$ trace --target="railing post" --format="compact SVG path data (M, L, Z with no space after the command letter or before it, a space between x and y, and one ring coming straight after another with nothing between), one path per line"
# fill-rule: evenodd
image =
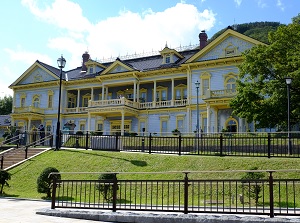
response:
M149 154L151 154L152 138L151 132L149 135Z
M273 218L274 216L274 197L273 182L273 178L272 173L274 172L270 171L269 172L269 190L270 206L270 218Z
M87 130L86 136L85 147L86 150L88 150L88 141L89 135Z
M52 190L51 205L51 209L55 209L56 192L57 182L57 180L56 175L53 175Z
M223 154L223 135L221 132L220 137L220 156L224 155Z
M28 146L26 146L25 149L25 159L27 159L28 153Z
M113 179L113 198L112 196L113 200L113 210L111 211L116 212L117 210L116 206L117 202L117 198L118 182L116 174L117 175L115 172Z
M271 158L271 136L269 132L268 135L268 158Z
M184 185L184 214L188 214L188 195L189 197L188 193L188 189L189 183L188 185L189 181L188 176L188 172L185 172Z
M4 157L3 155L1 158L1 169L3 169Z
M181 139L182 141L181 133L179 133L178 142L178 148L179 146L178 151L179 151L178 154L180 157L181 153Z

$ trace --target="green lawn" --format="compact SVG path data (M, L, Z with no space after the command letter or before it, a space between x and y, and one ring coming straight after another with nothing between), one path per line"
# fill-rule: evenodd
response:
M257 167L262 170L273 169L271 170L288 169L295 169L300 166L300 159L288 158L271 158L273 159L250 157L251 158L233 157L226 157L210 156L212 157L165 155L116 152L108 152L85 150L66 150L54 151L52 150L34 158L19 166L9 171L12 175L10 182L9 180L10 187L4 187L5 196L10 196L24 198L31 198L40 199L45 195L37 193L36 184L36 180L45 167L55 167L61 172L90 172L83 174L66 174L62 173L62 179L97 179L100 172L123 172L128 174L119 174L117 179L183 179L185 175L181 173L137 174L127 172L154 172L177 171L232 170L248 170L253 167ZM244 173L235 173L230 171L225 173L194 173L190 174L190 179L220 179L225 178L230 179L240 179ZM286 173L274 174L274 178L299 178L299 172L288 172Z

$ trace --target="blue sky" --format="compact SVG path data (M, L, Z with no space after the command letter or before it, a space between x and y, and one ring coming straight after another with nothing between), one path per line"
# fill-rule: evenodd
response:
M7 88L37 60L57 67L56 59L62 54L67 59L66 70L81 66L82 54L87 50L93 59L103 59L107 58L161 50L167 43L170 48L192 44L199 44L198 35L201 30L206 30L209 37L221 29L229 25L260 21L271 21L286 24L290 23L292 17L297 16L300 11L300 0L166 0L160 1L140 0L19 0L11 0L2 4L0 8L1 39L0 46L0 98L13 92Z

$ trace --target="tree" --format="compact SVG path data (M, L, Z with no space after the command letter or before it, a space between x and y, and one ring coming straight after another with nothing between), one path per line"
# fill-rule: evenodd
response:
M259 198L261 198L260 193L262 189L262 186L260 185L261 181L258 181L263 178L264 178L265 174L261 172L248 172L241 178L242 180L242 184L243 194L244 194L250 198L254 199L255 200L255 204L259 204L258 203ZM259 168L255 167L250 170L256 170Z
M11 179L11 175L10 173L6 171L1 169L0 172L0 183L1 187L0 190L0 194L4 193L3 192L4 185L5 186L9 186L9 185L7 181Z
M12 96L4 96L4 98L0 98L0 115L7 115L11 113L12 111L12 104L13 100Z
M287 86L285 80L287 76L293 78L291 89L291 110L290 117L291 125L299 123L300 117L300 88L298 87L300 83L300 23L293 23L288 25L282 25L274 32L269 32L269 39L270 45L258 45L244 53L244 61L239 67L240 72L239 81L237 81L237 89L238 93L236 97L231 101L230 105L233 110L233 114L243 118L246 118L248 122L254 121L257 127L265 128L276 127L280 129L287 129Z
M56 177L56 179L61 179L61 175L59 174L51 175L49 174L55 172L59 172L56 168L52 167L49 167L45 168L38 178L37 181L37 189L38 193L45 193L47 194L47 198L51 197L51 184L53 181L54 177Z

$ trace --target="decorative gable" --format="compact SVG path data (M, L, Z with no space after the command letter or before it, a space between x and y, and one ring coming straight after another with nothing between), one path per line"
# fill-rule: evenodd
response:
M120 73L132 71L134 70L130 65L126 64L123 62L118 58L117 59L117 60L105 69L102 73L103 74L109 74Z
M54 74L50 71L41 66L39 62L37 61L12 84L12 86L15 85L23 85L37 83L45 82L54 81L59 79L59 77Z
M209 60L219 59L228 57L232 57L239 56L246 50L251 48L255 45L261 44L265 44L239 33L231 29L227 29L227 30L202 50L201 50L187 61L187 63L192 62L197 62Z

